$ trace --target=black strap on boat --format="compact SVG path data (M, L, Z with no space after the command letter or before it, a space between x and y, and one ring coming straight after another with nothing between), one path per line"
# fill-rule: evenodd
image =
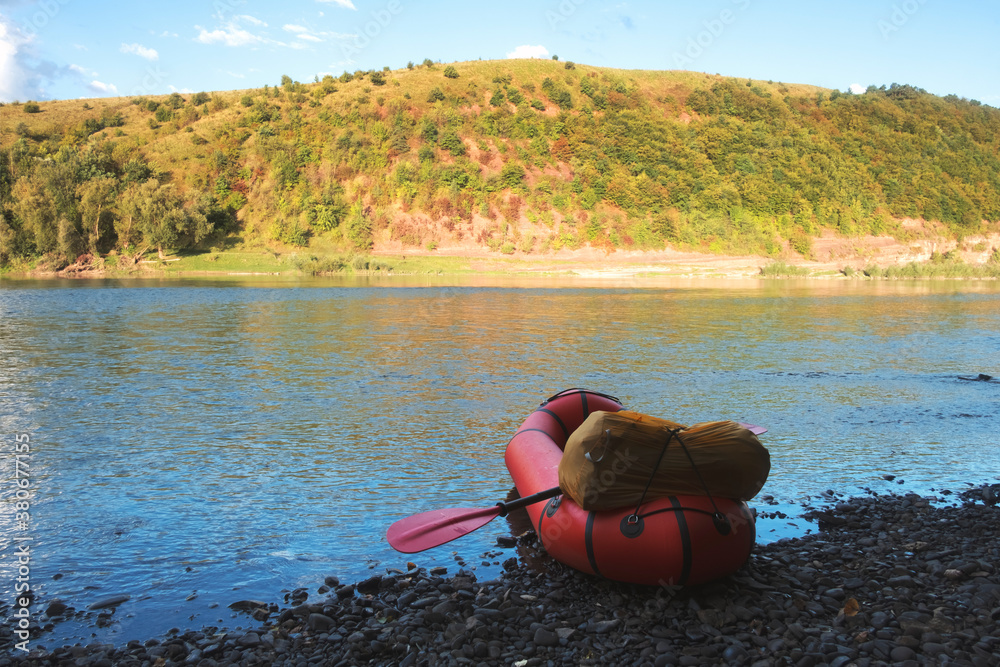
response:
M654 510L638 515L638 519L642 519L662 513L679 511L688 512L692 512L704 514L714 518L718 512L715 512L699 508L682 506L678 505Z

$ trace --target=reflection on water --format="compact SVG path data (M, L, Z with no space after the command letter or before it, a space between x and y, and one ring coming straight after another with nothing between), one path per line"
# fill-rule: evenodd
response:
M396 554L385 544L384 529L396 518L435 507L489 505L504 498L511 484L501 459L505 442L539 401L563 388L581 386L616 394L631 408L684 422L733 417L767 426L773 471L764 491L787 506L827 490L930 490L992 479L997 475L998 384L956 381L957 374L1000 373L995 366L1000 340L1000 287L989 283L952 284L627 281L622 282L473 279L461 286L430 278L414 282L380 279L154 282L52 283L4 282L0 295L0 438L9 453L15 433L31 433L33 580L42 600L60 597L81 609L100 596L129 593L108 634L115 641L162 632L173 626L240 623L224 607L238 598L275 599L279 590L318 585L328 573L350 581L410 561L453 566L455 550L487 577L498 569L480 564L506 526L499 521L459 541L416 557ZM12 588L13 496L9 486L0 490L0 589ZM67 623L57 628L57 639L90 638L90 632ZM10 479L11 456L0 460L0 478ZM775 539L783 527L768 524L761 539ZM881 479L888 472L906 481L902 486Z

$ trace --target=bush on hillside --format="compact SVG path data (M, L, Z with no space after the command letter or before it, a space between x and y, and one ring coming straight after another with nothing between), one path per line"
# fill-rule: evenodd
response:
M501 173L501 181L506 188L517 189L523 185L525 174L524 168L515 163L509 162L503 166Z
M466 155L466 147L460 138L454 130L446 130L440 137L439 143L442 148L449 151L454 156Z
M370 250L374 245L372 225L370 218L370 210L365 208L360 202L356 202L352 207L347 222L346 236L356 250L363 251Z

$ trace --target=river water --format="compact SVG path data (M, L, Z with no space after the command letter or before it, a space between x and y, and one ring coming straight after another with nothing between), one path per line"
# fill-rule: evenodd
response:
M107 595L130 595L102 631L74 620L61 623L33 645L146 638L176 627L251 625L225 608L240 598L278 601L281 593L304 585L314 592L327 574L352 582L412 561L457 569L456 556L487 579L512 552L496 548L496 537L511 530L502 519L450 545L408 557L391 551L383 536L391 521L416 512L450 506L490 506L512 487L501 457L505 445L521 421L545 398L567 387L584 387L617 395L627 407L684 423L729 418L765 425L773 469L764 490L789 514L829 489L845 493L950 490L997 479L1000 383L961 381L958 375L1000 374L1000 285L990 282L732 281L588 281L568 279L234 279L160 281L4 281L0 287L0 603L12 611L19 545L29 543L36 616L56 597L80 609ZM15 439L30 436L30 522L15 522ZM758 522L761 542L808 531L810 525L793 517Z

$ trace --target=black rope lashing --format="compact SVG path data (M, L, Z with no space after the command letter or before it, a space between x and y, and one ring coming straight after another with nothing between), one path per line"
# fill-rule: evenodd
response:
M630 525L638 522L640 518L638 514L640 508L644 501L645 497L668 447L673 438L679 438L678 434L680 429L668 430L668 436L662 448L658 458L635 509L632 514L625 519Z
M716 504L687 447L679 433L674 435L680 444L705 492L712 505L714 512L712 515L713 523L720 534L727 535L731 530L731 526L729 520L718 508Z

